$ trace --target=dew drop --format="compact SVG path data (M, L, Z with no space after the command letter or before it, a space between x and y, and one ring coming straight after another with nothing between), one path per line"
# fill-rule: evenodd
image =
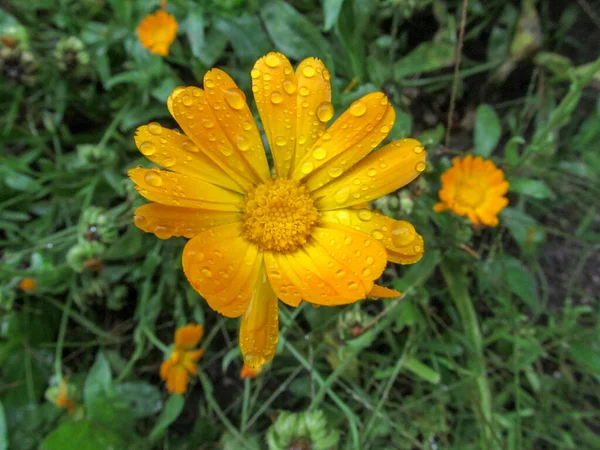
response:
M418 254L419 253L422 251L422 247L420 245L416 245L413 247L413 251Z
M270 53L266 56L265 61L266 65L272 68L276 67L280 64L280 60L279 56L275 53Z
M333 107L331 103L326 101L327 102L323 102L317 107L316 112L317 117L320 121L324 123L328 121L333 117L334 111Z
M416 146L413 148L413 152L417 154L419 154L423 152L424 151L424 147L422 146Z
M283 89L287 94L291 95L295 93L297 89L296 84L291 81L286 79L286 80L283 81Z
M156 153L156 147L153 143L149 141L144 141L140 146L140 152L146 156L150 156Z
M416 163L415 170L420 173L424 172L424 171L426 167L426 163L422 162Z
M350 112L353 116L358 117L359 117L365 114L367 109L363 102L357 101L350 106Z
M146 173L144 178L147 184L153 187L159 187L163 184L163 180L160 174L154 171L150 171Z
M209 88L214 88L215 86L215 84L213 80L211 79L207 79L205 82L205 86Z
M385 106L386 105L389 103L387 96L383 95L380 100L380 104Z
M148 221L146 217L139 215L135 215L134 218L134 222L136 226L143 229L148 223Z
M390 129L389 127L384 125L384 126L381 127L380 130L381 133L387 133L385 134L389 133Z
M313 77L314 76L316 72L314 67L310 65L308 65L304 67L302 71L303 75L309 78Z
M148 130L151 134L156 135L161 135L163 130L162 127L159 123L155 122L151 122L153 123L148 124Z
M383 234L380 230L374 229L371 234L375 239L380 240L382 239L384 235Z
M367 258L365 260L366 264L369 265L373 265L374 263L374 258L371 256L367 256Z
M207 278L211 278L213 274L209 267L203 267L201 270L202 277L203 276Z
M344 278L346 275L346 274L345 270L341 269L338 269L335 274L335 278L340 279Z
M344 243L347 245L350 245L352 242L352 238L348 236L344 239Z
M192 97L188 96L189 95L184 95L182 98L182 102L185 106L189 107L190 106L193 104L193 100Z
M392 239L392 243L397 247L403 247L409 244L414 241L415 237L415 233L414 227L406 222L396 222L393 226L391 230Z
M309 94L309 90L308 87L304 86L301 86L299 89L299 91L300 95L305 96L307 96Z
M325 81L329 81L331 77L331 76L330 72L326 69L324 69L322 73L322 75L325 80Z
M166 156L162 162L162 166L166 167L164 168L169 168L175 165L176 164L176 160L175 157L171 156Z
M251 130L252 126L252 124L248 121L244 121L242 124L243 129L247 131Z
M373 213L369 210L360 210L358 214L359 219L360 219L364 221L369 221L373 217Z
M366 278L370 276L372 272L371 269L367 268L364 268L362 271L362 276Z
M223 93L225 100L230 107L236 110L240 110L246 105L245 94L238 88L233 88L231 89L227 89L223 91Z
M283 97L281 93L277 91L275 91L271 93L270 99L273 104L278 104L282 103L283 99Z
M348 289L351 290L357 290L358 288L358 284L356 282L352 281L348 283Z
M320 147L315 148L313 152L313 157L318 160L324 160L327 155L327 154L326 150L322 147L318 146Z
M334 195L334 199L338 204L342 204L346 202L349 198L350 194L350 189L347 185L337 191Z
M374 169L372 168L368 170L367 175L371 177L374 177L377 173L378 172Z
M185 140L182 144L182 146L183 150L184 150L191 153L197 153L199 152L199 148L190 140Z
M203 126L206 128L210 128L214 127L214 123L211 119L207 118L204 118L202 121Z
M340 176L343 172L343 169L340 167L331 167L328 171L328 173L331 177L336 178Z
M241 151L245 151L249 149L250 145L248 140L244 137L242 136L238 136L236 140L236 144L237 148Z
M308 174L312 172L314 168L314 164L312 162L308 161L301 166L301 170L303 174Z
M261 73L258 69L252 69L250 74L253 79L256 79L260 77Z
M281 147L285 146L287 141L286 140L283 136L277 136L275 140L275 143L276 145Z
M171 237L172 237L172 233L170 229L164 226L157 225L152 232L160 239L167 239Z

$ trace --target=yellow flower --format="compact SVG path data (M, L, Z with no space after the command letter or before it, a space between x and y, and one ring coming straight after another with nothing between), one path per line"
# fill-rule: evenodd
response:
M468 155L462 159L455 157L453 161L453 166L446 171L441 177L442 185L439 195L441 202L434 205L434 211L439 212L449 209L460 215L468 217L473 224L484 224L490 226L496 226L498 222L497 214L508 204L508 199L504 196L508 191L509 183L504 180L504 173L492 161L486 160L478 156L474 157Z
M261 367L257 368L253 368L248 366L249 365L244 364L240 372L240 379L251 379L256 377L261 374L262 370L262 368Z
M197 368L196 364L203 354L203 349L194 349L203 335L204 331L202 325L194 325L190 324L178 329L175 334L175 346L169 358L161 364L160 371L160 376L166 383L167 390L171 393L183 394L187 388L189 377L197 374Z
M269 168L260 133L242 91L225 72L214 68L204 76L204 90L196 87L177 87L168 99L169 110L185 134L151 123L138 129L135 141L142 154L171 171L137 168L128 172L141 195L154 202L136 209L134 220L138 227L163 239L178 235L190 238L183 252L183 269L190 283L217 312L229 317L241 317L239 341L245 364L256 369L272 359L278 343L278 299L295 308L302 300L318 305L343 305L368 297L393 297L401 294L374 284L389 261L407 265L418 261L423 253L423 240L410 223L389 218L369 209L368 202L408 184L424 170L426 153L418 141L406 138L372 152L386 137L394 123L395 111L383 93L371 93L354 102L328 129L326 124L334 115L331 99L330 73L319 59L307 58L294 70L284 54L270 53L258 60L251 72L252 89L274 162L274 177Z
M143 46L153 54L157 54L163 56L169 55L169 48L176 36L178 25L174 17L166 12L165 10L161 9L152 14L146 16L140 23L136 31L139 39Z
M30 293L30 292L34 292L37 288L38 284L36 280L32 278L23 278L19 283L19 287L22 291Z

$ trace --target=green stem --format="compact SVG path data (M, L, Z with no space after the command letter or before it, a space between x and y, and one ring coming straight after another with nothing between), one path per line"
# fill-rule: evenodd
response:
M62 355L68 322L69 317L71 313L71 308L73 301L73 295L68 295L67 302L63 310L60 325L56 346L55 353L55 372L58 378L61 379L63 378L62 365Z

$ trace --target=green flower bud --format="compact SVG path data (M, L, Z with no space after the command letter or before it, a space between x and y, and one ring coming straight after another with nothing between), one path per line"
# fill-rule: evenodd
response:
M83 241L70 248L66 256L67 264L75 271L80 273L87 269L92 270L99 270L102 266L102 257L106 247L101 243L97 241Z
M111 148L89 144L77 145L77 152L78 166L85 167L91 167L96 168L100 165L104 166L107 165L112 165L117 159L117 153Z
M58 69L62 72L66 72L75 76L76 77L81 77L87 73L90 60L89 54L88 54L82 41L74 36L62 39L58 42L54 52L54 56Z
M35 82L35 72L37 71L38 65L32 53L18 48L9 48L5 47L0 49L0 74L4 77L17 83L27 86L32 86Z
M105 209L100 207L88 207L83 212L79 224L79 231L81 235L85 236L86 240L92 241L95 240L101 240L104 244L109 244L115 241L118 235L117 229L114 222L114 219L107 214Z
M309 449L314 450L332 450L336 448L338 443L340 434L338 430L330 428L324 415L321 410L296 413L282 411L268 431L266 437L269 450Z

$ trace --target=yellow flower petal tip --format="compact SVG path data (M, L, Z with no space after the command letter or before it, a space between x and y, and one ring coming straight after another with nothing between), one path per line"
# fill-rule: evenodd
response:
M175 335L175 345L168 359L161 364L160 371L160 376L166 383L167 390L171 393L182 394L187 390L190 376L196 375L198 370L196 364L203 354L203 349L194 349L202 337L204 331L202 325L196 324L189 324L176 330Z
M509 183L505 180L503 171L491 161L478 156L467 155L463 158L454 157L452 167L441 175L442 187L439 192L440 202L433 206L434 212L441 212L449 209L459 215L466 216L475 225L497 226L498 222L498 215L502 209L508 205L508 200L505 196L509 188Z
M262 368L258 368L258 369L250 367L245 364L244 364L240 372L240 379L250 379L255 378L261 374L262 372Z
M154 13L146 16L140 23L136 31L139 39L144 48L148 49L150 53L165 56L169 55L169 48L175 39L178 26L176 19L165 11L161 9Z
M167 107L183 132L169 130L154 122L138 128L135 139L138 150L154 163L168 170L136 168L128 171L139 193L152 202L135 210L134 220L137 227L162 239L177 236L189 238L182 255L183 271L192 286L215 311L232 318L240 317L239 343L245 366L255 370L272 360L278 348L278 300L296 308L303 300L315 306L344 305L370 297L398 297L398 292L374 285L388 262L411 264L419 260L424 252L423 238L410 223L390 218L369 209L369 202L407 185L426 169L426 152L419 140L402 139L375 150L386 138L394 123L395 111L387 97L381 92L370 93L357 100L334 121L330 81L331 75L321 60L308 57L294 68L284 54L272 52L259 59L250 72L252 91L274 163L270 169L262 138L244 93L230 76L218 69L212 69L204 76L203 87L176 87L167 100ZM176 338L176 352L162 365L161 374L171 392L184 392L191 372L181 365L186 349L197 344L198 332L182 331Z

